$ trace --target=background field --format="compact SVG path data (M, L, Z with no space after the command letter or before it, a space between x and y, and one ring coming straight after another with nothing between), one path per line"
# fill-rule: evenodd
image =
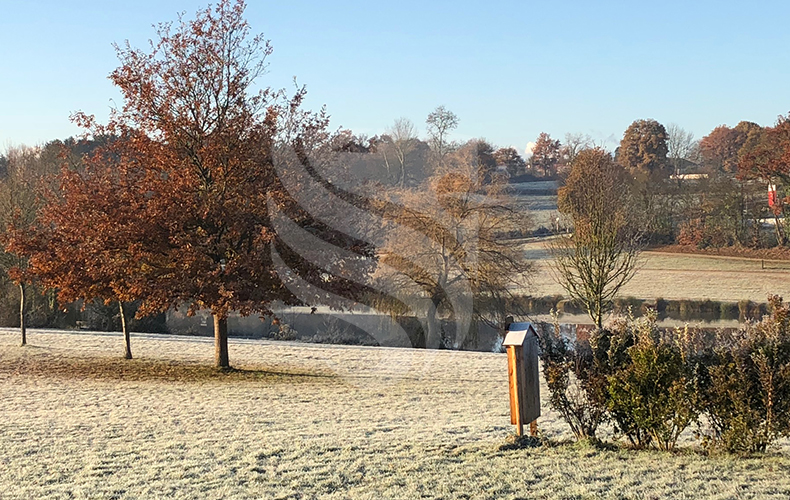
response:
M744 299L756 302L765 302L768 294L778 294L790 299L790 262L766 262L766 269L762 269L761 260L740 258L652 252L643 252L641 265L634 277L621 291L621 296L631 296L644 299L662 298L667 299L706 299L735 302ZM532 241L524 245L526 258L536 262L537 274L532 280L532 287L525 292L536 296L564 294L563 290L552 278L549 266L550 258L543 241Z
M231 340L231 361L249 370L220 376L208 367L213 350L210 339L134 334L132 347L139 358L128 363L118 359L122 338L112 334L31 331L29 347L19 348L17 332L0 329L0 384L3 417L0 421L0 498L369 498L786 498L790 493L790 464L785 443L770 455L756 458L706 457L696 453L690 432L683 439L685 450L673 455L617 449L606 451L570 444L518 450L501 449L511 429L508 414L506 359L502 354L329 346ZM545 438L557 444L571 438L564 425L547 408L543 388L544 414L539 423Z

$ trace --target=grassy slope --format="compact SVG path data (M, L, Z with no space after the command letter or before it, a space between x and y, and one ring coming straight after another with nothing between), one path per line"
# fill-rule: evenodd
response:
M508 416L506 361L504 355L231 341L231 360L248 371L221 375L205 368L213 352L209 341L134 335L133 350L143 360L118 361L122 338L116 335L30 332L31 347L17 348L17 334L0 330L0 387L3 411L0 421L0 498L154 498L509 498L786 498L790 493L790 458L781 453L759 458L704 457L689 451L672 455L622 450L606 451L568 445L521 450L500 449L511 429ZM539 427L555 443L570 438L563 424L545 406Z
M764 303L768 294L778 294L790 299L790 267L783 268L761 269L761 261L757 259L745 259L725 257L654 252L644 252L642 265L634 277L621 291L621 295L647 299L659 298L670 299L707 299L734 302L743 299ZM532 282L533 286L526 292L536 296L563 294L562 288L553 280L549 268L549 257L542 242L531 242L524 245L527 258L535 261L538 271Z

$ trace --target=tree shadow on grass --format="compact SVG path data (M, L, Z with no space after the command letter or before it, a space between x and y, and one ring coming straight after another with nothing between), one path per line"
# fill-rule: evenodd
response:
M233 383L246 382L287 383L310 383L331 382L337 378L332 372L306 369L285 369L280 366L242 366L238 368L220 369L204 363L187 361L140 359L125 360L119 357L93 356L58 352L46 349L31 350L26 348L21 348L16 352L0 352L0 377L4 378L12 376L36 376L66 379L85 380L202 382L212 381Z
M616 443L606 442L596 439L588 439L576 440L568 438L559 440L551 439L540 434L536 437L530 436L525 436L509 435L506 439L504 443L497 448L501 451L537 448L552 448L565 449L571 451L575 450L583 454L590 453L596 453L602 451L615 451L624 449Z

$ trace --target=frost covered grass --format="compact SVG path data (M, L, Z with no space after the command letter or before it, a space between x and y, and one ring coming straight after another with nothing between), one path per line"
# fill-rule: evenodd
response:
M763 304L770 293L790 297L790 269L762 269L760 260L756 259L656 252L643 252L642 262L631 281L626 284L620 292L621 296L631 296L646 299L662 298L667 299L706 299L735 302L744 299ZM524 244L525 257L535 262L537 273L530 281L531 287L524 292L537 296L566 294L553 278L550 269L550 257L543 242L537 241Z
M231 361L239 370L223 373L209 367L214 349L209 339L133 334L134 361L121 361L122 340L113 334L30 331L29 346L19 348L17 332L0 329L0 390L2 394L0 429L0 498L402 498L787 498L790 494L790 460L785 447L759 457L702 456L688 435L680 452L672 454L569 443L570 432L546 406L539 422L545 445L518 449L505 445L509 433L506 356L497 354L313 345L230 339Z

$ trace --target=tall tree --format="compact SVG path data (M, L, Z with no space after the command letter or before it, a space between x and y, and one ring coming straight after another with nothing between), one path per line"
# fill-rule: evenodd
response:
M400 174L398 184L401 188L404 187L406 176L406 163L409 153L416 147L417 139L417 135L414 125L409 119L401 117L397 119L388 131L390 135L400 170Z
M620 144L617 159L620 164L627 169L636 181L644 186L657 182L669 177L670 169L667 159L668 148L667 143L668 136L665 127L653 119L646 120L636 120L626 130Z
M454 145L448 138L450 132L457 128L459 120L456 114L442 106L438 107L428 115L426 122L429 139L429 144L436 155L440 163L444 160L445 156L454 149Z
M725 125L718 126L700 141L700 152L705 166L711 170L730 174L734 174L738 172L739 154L741 149L754 134L759 134L761 127L753 122L742 121L732 128Z
M138 216L148 222L144 234L129 234L128 246L137 250L136 269L144 274L139 315L187 304L192 312L200 308L210 309L214 317L216 366L229 367L227 318L230 312L270 314L269 304L276 299L290 296L273 268L270 246L276 241L268 203L284 204L275 172L274 155L278 142L288 141L299 158L317 141L326 140L326 117L300 110L305 91L301 89L288 101L281 92L266 88L256 91L258 77L262 75L272 46L260 35L252 36L244 15L244 1L221 0L217 5L198 12L194 19L159 25L156 39L148 52L127 45L116 48L122 65L110 75L125 100L122 109L116 111L107 126L98 126L91 117L79 115L76 120L95 134L119 136L112 161L136 167L139 192L144 194ZM130 203L120 191L119 202Z
M549 134L543 132L539 134L532 152L530 163L533 168L538 168L542 169L544 178L556 174L556 169L562 157L560 140L552 140Z
M790 115L779 117L774 127L767 127L758 131L753 128L744 140L744 144L739 151L740 160L738 174L741 179L756 179L765 183L769 189L775 193L769 203L769 207L774 218L777 241L781 245L785 245L788 239L784 227L786 200L778 194L790 184Z
M694 134L685 130L676 124L671 123L666 127L667 137L667 158L675 175L681 174L684 167L688 164L694 162L696 154L698 150L698 146L694 138Z
M558 204L560 211L573 221L574 232L569 236L553 240L549 247L553 260L554 277L572 298L582 303L597 326L601 327L605 313L611 309L614 299L620 290L634 275L640 251L640 230L633 214L632 197L632 182L624 168L613 160L610 154L599 148L580 151L573 164L565 185L558 192Z
M593 139L589 135L580 133L565 133L565 142L561 149L563 163L569 165L573 162L578 154L583 150L593 147L594 143Z

